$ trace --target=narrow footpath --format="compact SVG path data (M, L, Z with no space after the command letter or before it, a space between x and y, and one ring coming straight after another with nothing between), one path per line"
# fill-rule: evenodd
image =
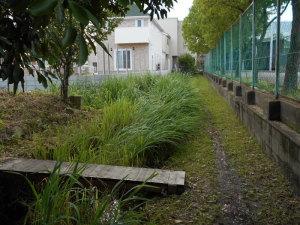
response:
M194 136L178 150L164 168L186 170L188 190L182 195L155 199L147 204L144 211L146 219L145 224L206 224L225 224L276 224L289 225L300 224L300 198L294 195L287 180L283 175L281 169L270 159L265 155L260 147L250 135L245 126L241 123L221 96L220 97L205 77L192 78L193 86L198 90L201 103L201 115L202 119Z

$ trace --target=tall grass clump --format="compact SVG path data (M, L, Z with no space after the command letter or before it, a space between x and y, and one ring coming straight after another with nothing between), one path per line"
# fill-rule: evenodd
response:
M198 95L192 86L188 77L173 74L164 77L156 76L144 76L124 78L116 78L105 81L101 86L97 85L84 86L80 85L72 88L79 94L83 96L85 106L100 109L98 115L90 121L83 123L74 124L66 128L59 129L55 137L55 144L47 148L42 144L38 146L35 152L36 157L68 161L75 160L82 162L90 162L104 164L129 165L136 166L147 165L152 166L161 162L166 159L179 144L185 141L185 139L197 129L200 119ZM43 139L39 142L43 143Z
M61 163L58 163L48 179L44 180L43 184L35 185L28 180L32 190L34 198L33 202L28 204L28 212L25 218L24 224L37 225L96 225L101 224L105 225L116 224L139 224L139 214L137 211L133 213L130 209L134 210L142 204L146 200L137 196L138 192L146 185L140 185L135 187L121 195L122 181L116 184L114 188L110 191L104 190L100 191L91 185L86 187L80 181L80 175L83 169L74 165L74 171L67 176L63 177L60 174ZM90 184L86 180L85 185Z

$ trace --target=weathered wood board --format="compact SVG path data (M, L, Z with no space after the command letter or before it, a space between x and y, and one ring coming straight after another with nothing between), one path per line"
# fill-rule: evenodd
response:
M171 194L180 194L184 191L185 181L185 171L175 171L156 169L129 167L91 164L78 164L77 166L82 169L81 176L84 178L99 181L103 183L109 183L111 184L116 183L122 180L126 184L132 186L145 183L149 185L154 186L157 192ZM9 159L2 159L0 162L0 173L17 173L34 176L42 175L46 176L50 174L58 163L57 161L31 159L17 158L11 158ZM70 163L64 162L60 166L60 175L66 175L72 173L74 169L74 164Z

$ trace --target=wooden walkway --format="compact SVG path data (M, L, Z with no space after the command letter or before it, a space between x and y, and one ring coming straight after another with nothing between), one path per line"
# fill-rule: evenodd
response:
M144 183L156 187L152 191L154 192L170 194L180 194L184 191L185 179L185 171L175 171L143 168L129 167L115 166L91 164L78 164L78 168L82 168L81 176L86 179L95 181L99 184L98 180L103 184L113 185L122 180L124 181L124 185L132 186ZM27 159L20 158L14 159L11 158L0 161L0 174L6 173L7 174L11 173L12 174L18 173L33 176L48 176L57 164L56 161L45 160ZM60 171L61 175L71 174L74 169L74 164L64 162L61 164Z

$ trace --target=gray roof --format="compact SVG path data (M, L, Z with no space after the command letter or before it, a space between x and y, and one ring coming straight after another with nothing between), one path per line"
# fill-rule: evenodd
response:
M144 16L148 14L143 14L145 13L141 12L137 5L133 4L130 8L126 15L127 16Z

